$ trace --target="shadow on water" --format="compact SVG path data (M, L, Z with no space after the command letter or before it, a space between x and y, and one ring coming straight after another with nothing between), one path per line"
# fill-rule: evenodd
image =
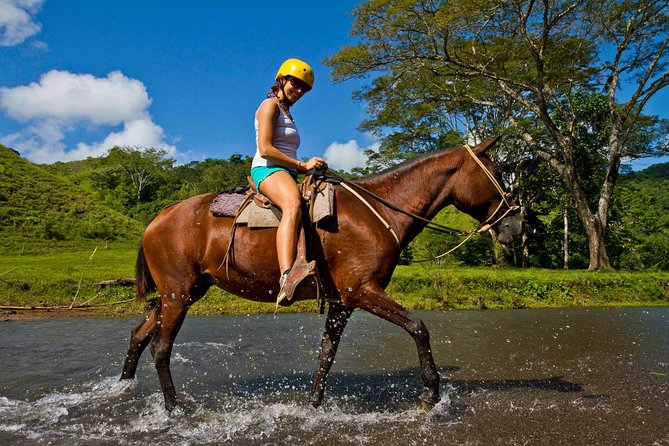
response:
M416 367L388 373L366 374L330 373L324 403L331 399L350 402L359 411L381 411L398 412L417 408L418 398L423 389L420 379L420 368ZM449 397L452 409L458 398L484 392L500 392L531 389L547 392L570 393L581 393L586 391L582 385L568 381L561 376L527 379L479 380L458 379L452 380L445 378L443 374L458 371L457 367L442 368L441 395ZM303 373L276 375L270 378L236 379L233 386L221 390L233 396L242 397L249 397L266 401L291 401L300 404L309 404L308 399L314 377L312 373ZM602 397L593 395L581 395L585 398Z
M456 394L475 393L483 391L500 391L522 389L536 389L554 392L569 393L577 393L585 390L581 385L567 381L560 376L555 377L531 379L516 379L494 380L457 380L450 382L456 390Z

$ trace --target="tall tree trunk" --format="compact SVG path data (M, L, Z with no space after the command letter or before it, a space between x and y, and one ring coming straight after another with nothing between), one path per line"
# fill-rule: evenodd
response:
M527 235L528 231L527 225L522 233L521 240L521 263L523 268L530 268L530 257L529 242L529 238ZM527 217L525 205L521 203L521 213L527 222Z
M590 228L585 230L588 234L590 257L590 262L588 270L611 269L611 264L607 252L604 240L604 232L596 217L592 216L593 223Z
M583 225L588 239L589 251L589 265L588 270L611 269L611 264L608 256L604 238L604 229L597 216L591 213L587 207L587 203L576 202L576 210Z
M525 269L530 267L530 265L529 239L527 235L527 231L524 231L522 235L522 265Z
M606 223L606 219L600 220L599 216L602 209L602 202L597 213L592 213L589 208L589 204L585 192L576 179L574 162L573 161L562 166L561 174L567 186L571 192L575 212L585 231L588 239L589 251L589 265L588 270L610 269L611 265L607 252L604 239L604 231ZM604 200L607 205L610 201Z
M564 227L563 234L563 243L562 241L563 249L563 269L569 269L568 265L569 263L569 224L568 211L567 207L563 207L563 223Z

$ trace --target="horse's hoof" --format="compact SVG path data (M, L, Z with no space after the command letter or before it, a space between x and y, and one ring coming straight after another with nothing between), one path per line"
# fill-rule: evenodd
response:
M427 388L420 396L420 406L419 410L423 412L423 413L427 413L431 411L434 406L440 401L440 397L438 393Z
M178 401L170 401L166 400L165 402L165 406L164 406L166 411L171 413L173 412L181 406L176 402Z
M421 400L420 405L420 406L417 410L418 414L424 415L430 412L434 407L436 403L429 402L427 401Z
M310 405L311 403L312 407L317 408L322 404L322 398L318 398L318 397L313 396L309 398L310 402Z

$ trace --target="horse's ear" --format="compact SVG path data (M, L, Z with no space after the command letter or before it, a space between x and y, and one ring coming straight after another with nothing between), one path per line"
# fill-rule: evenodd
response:
M473 147L472 149L475 154L479 155L484 153L489 149L494 146L501 137L499 136L495 137L480 143Z

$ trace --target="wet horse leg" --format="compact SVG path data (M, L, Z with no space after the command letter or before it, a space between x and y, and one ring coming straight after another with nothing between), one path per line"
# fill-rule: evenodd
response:
M157 324L157 330L151 343L151 351L153 355L155 365L159 378L164 398L166 410L171 411L178 405L176 393L170 370L170 361L173 344L179 330L185 318L188 308L186 304L177 300L166 301L168 298L163 294L162 306L159 312Z
M121 376L121 380L134 378L140 357L154 335L156 330L159 306L155 306L148 316L133 329L131 335L130 344Z
M421 378L426 388L420 397L422 410L428 411L440 400L439 391L439 382L440 378L433 359L430 343L428 330L422 320L409 312L396 302L379 287L372 286L362 290L355 302L356 306L393 323L401 327L411 335L415 342L417 347L421 370Z
M326 384L328 374L333 362L341 336L353 309L338 303L331 303L329 307L325 328L319 353L318 368L310 399L311 404L315 407L319 407L322 401Z

